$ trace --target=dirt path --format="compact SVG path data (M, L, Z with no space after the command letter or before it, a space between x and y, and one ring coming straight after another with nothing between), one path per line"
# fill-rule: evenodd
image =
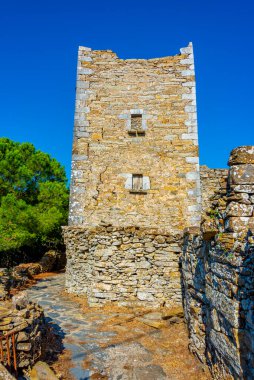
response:
M54 367L66 380L110 379L115 380L187 380L205 380L211 378L202 366L189 352L187 348L188 343L187 334L184 323L177 323L159 328L155 328L146 324L135 309L126 310L115 308L94 309L83 307L75 298L64 294L64 273L41 280L28 290L29 297L43 307L48 321L53 327L55 331L62 339L66 353ZM64 372L67 366L69 373Z

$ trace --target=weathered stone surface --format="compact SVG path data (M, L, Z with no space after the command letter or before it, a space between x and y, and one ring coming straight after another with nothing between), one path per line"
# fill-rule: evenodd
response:
M2 301L8 299L9 295L10 287L10 279L9 272L7 268L0 268L0 301ZM1 308L0 311L1 313Z
M210 209L213 201L216 196L219 198L226 194L227 190L228 169L210 169L206 166L201 166L200 169L201 186L202 194L202 208L203 212L204 212Z
M251 197L246 193L231 193L227 198L227 202L234 201L240 203L247 204L245 205L250 205L251 203Z
M230 217L225 220L225 227L227 231L230 231L238 233L242 232L245 233L249 230L253 232L254 234L254 217Z
M241 193L254 194L254 185L240 184L242 185L234 185L230 184L232 185L230 186L232 191L236 193Z
M186 51L178 55L146 60L123 60L118 58L114 52L95 50L85 51L79 50L75 121L73 149L73 161L70 206L70 225L99 225L101 221L118 226L163 227L172 233L189 225L198 225L200 218L200 187L195 94L195 83L193 65L193 54ZM142 188L133 192L133 175L137 174L143 175Z
M181 304L181 283L179 267L179 255L181 251L181 233L186 226L199 226L201 199L197 132L194 71L192 45L185 49L178 56L147 60L121 60L112 51L79 50L77 88L73 150L69 227L64 229L68 260L66 274L68 291L87 295L89 304L97 305L112 301L124 303L135 302L152 306Z
M29 302L26 292L19 292L19 293L14 296L13 296L12 300L12 304L13 304L15 308L20 309L18 310L24 309L26 308Z
M233 233L225 232L221 232L216 236L216 240L217 246L222 248L224 252L225 251L231 251L234 247L235 242L235 238Z
M86 294L90 305L101 305L109 301L130 304L145 305L151 307L163 305L172 306L181 305L181 283L179 267L179 257L181 250L181 239L177 236L170 236L162 230L140 228L136 227L127 228L99 226L95 228L69 227L64 228L64 234L67 251L67 257L66 278L68 290L75 293Z
M139 321L151 327L153 327L157 329L165 328L168 327L168 323L164 320L153 320L146 318L138 318Z
M190 336L190 348L203 362L208 361L215 379L223 379L228 376L235 379L254 378L254 361L245 346L252 352L252 345L247 342L253 331L253 247L253 232L250 227L253 218L254 172L254 147L241 147L232 151L229 162L231 166L230 171L201 168L201 188L198 159L194 69L192 48L188 46L177 56L151 60L121 60L111 51L94 51L80 48L79 55L72 171L69 227L64 229L65 241L67 248L67 287L70 292L87 294L89 304L97 306L107 302L118 302L123 305L140 304L155 307L165 305L180 305L182 286L184 293L183 303ZM185 234L181 261L179 266L180 247L182 230L191 226L199 227L201 212L201 192L203 218L201 227L203 235L189 232ZM161 321L143 318L150 323L160 324Z
M0 362L0 379L3 380L15 380L15 379L7 370Z
M209 365L214 379L254 379L254 364L253 360L254 348L253 344L254 332L253 294L254 260L254 221L252 203L252 196L254 189L254 179L248 174L252 172L253 163L254 147L241 147L237 158L237 150L233 154L231 160L231 169L229 173L229 185L226 193L218 186L214 186L215 191L206 204L209 208L204 214L204 220L202 224L203 235L196 232L185 234L182 258L182 270L184 293L184 303L185 315L190 335L190 348L201 360ZM219 232L206 241L205 234L213 224ZM248 155L244 154L247 149Z
M176 306L167 310L163 310L162 314L162 318L165 320L170 319L174 317L177 317L182 318L184 315L184 311L182 306Z
M206 296L208 300L210 305L216 309L219 313L224 314L227 316L227 320L232 326L237 328L239 325L239 310L240 306L238 301L230 299L222 293L221 293L217 291L213 288L211 286L207 285L205 290L206 292Z
M35 364L30 373L30 379L33 380L58 380L58 378L50 368L47 363L40 361Z
M52 270L54 266L57 259L58 254L57 251L53 250L49 250L51 251L46 252L42 258L40 262L41 270L41 272L48 272Z
M241 146L236 148L231 151L230 156L228 163L229 166L243 164L254 164L254 147L252 146Z
M235 185L253 185L254 181L254 165L250 164L245 164L241 165L235 165L231 166L230 171L230 184Z
M132 379L143 380L166 380L167 378L166 374L165 373L161 367L154 365L148 365L148 366L137 368L135 368L132 372L132 376L131 374Z
M253 205L249 205L231 201L228 205L225 212L228 217L232 216L241 217L251 217L253 214Z
M231 343L227 336L214 330L211 330L210 336L209 336L211 343L215 349L219 352L219 356L223 356L228 363L234 368L234 373L238 374L239 378L243 378L242 375L241 365L240 360L240 354L237 348L233 345Z
M18 333L17 340L18 343L23 342L25 342L29 340L29 334L24 331L22 331Z
M8 310L8 317L2 316L0 315L0 331L4 336L5 332L14 334L16 344L17 356L17 367L23 369L29 369L42 354L45 347L45 340L47 336L47 331L42 308L38 305L31 302L27 303L27 296L25 295L26 302L24 304L24 291L14 296L14 303L9 300L4 302L0 309L0 311ZM3 364L7 365L7 351L5 340L3 340L3 345L4 355Z
M30 351L32 347L31 343L18 343L17 345L17 349L18 351L22 351L29 352Z

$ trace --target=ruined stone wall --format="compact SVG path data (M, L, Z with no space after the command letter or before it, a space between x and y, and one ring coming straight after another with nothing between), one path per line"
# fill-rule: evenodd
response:
M76 99L75 123L73 149L69 225L95 226L99 225L101 221L118 226L163 227L174 233L189 225L198 225L200 218L200 188L195 85L193 52L191 44L187 47L182 49L179 55L153 59L120 59L111 51L92 50L84 47L79 48ZM131 191L133 174L143 174L143 191ZM133 133L133 124L140 120L140 128L138 133Z
M226 195L227 191L227 187L228 169L211 169L204 165L203 164L200 168L201 193L202 195L202 211L203 213L213 207L213 202L216 201Z
M80 294L86 294L89 305L94 306L116 301L121 305L130 305L154 307L180 305L182 296L179 266L179 257L181 250L179 243L179 236L169 236L166 231L154 229L129 227L98 226L95 228L65 227L65 240L67 251L66 283L68 291Z
M241 147L232 151L230 159L229 187L225 206L223 201L221 209L216 203L217 212L211 215L211 224L207 220L202 225L202 233L197 229L186 230L182 259L182 273L184 292L184 308L190 336L190 348L202 361L208 363L215 379L254 379L254 348L253 344L254 338L254 221L253 211L254 205L254 147ZM210 231L212 225L215 231Z
M24 293L22 292L14 296L10 302L10 300L1 302L0 313L0 336L2 344L3 354L3 358L2 363L12 371L14 371L16 361L17 370L18 372L30 369L38 359L44 355L45 347L45 342L47 335L47 329L44 317L43 309L38 305L28 301ZM10 361L8 363L8 350L9 352Z

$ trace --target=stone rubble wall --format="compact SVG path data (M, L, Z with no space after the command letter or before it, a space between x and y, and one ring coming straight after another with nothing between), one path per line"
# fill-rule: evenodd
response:
M66 285L69 292L80 294L86 294L89 305L96 306L111 302L116 302L121 305L131 305L152 307L181 305L182 300L179 261L179 257L181 250L181 236L171 236L162 230L128 227L99 226L94 228L74 227L64 227L64 235L67 252Z
M184 292L183 296L185 315L188 326L190 338L190 348L202 361L208 364L215 379L254 379L254 373L254 235L253 211L254 205L254 147L239 147L231 152L229 163L230 167L228 182L229 186L225 204L220 208L215 204L217 212L211 214L212 223L203 222L201 234L198 229L187 229L184 240L182 259L182 276ZM211 228L214 226L213 234Z
M6 268L0 268L0 301L3 301L8 299L9 298L10 282L10 274L8 269Z
M195 81L194 62L192 43L181 49L181 54L156 59L121 59L112 51L91 50L80 46L78 56L76 96L70 199L69 225L78 226L84 225L95 226L103 222L117 226L166 227L173 234L182 230L189 225L198 225L200 218L200 186ZM145 192L134 194L131 190L132 174L143 174L145 182ZM142 116L142 126L143 134L135 137L130 132L132 114Z
M228 169L211 169L204 165L203 164L200 168L201 193L202 195L202 211L203 213L213 207L213 201L221 198L227 194L227 189Z
M0 337L14 333L18 370L29 370L37 360L43 355L46 335L46 327L43 310L39 305L28 301L24 292L21 292L8 301L2 301L0 308ZM13 347L11 338L9 338L9 343L11 358L11 369L13 370L14 366L13 357ZM6 339L3 340L4 359L3 364L7 367L7 354Z

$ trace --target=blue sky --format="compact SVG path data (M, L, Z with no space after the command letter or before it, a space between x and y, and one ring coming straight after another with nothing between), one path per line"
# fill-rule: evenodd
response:
M65 1L48 0L38 1L2 0L0 7L0 35L1 47L0 70L0 135L22 142L27 141L31 142L38 148L57 158L65 166L69 177L70 167L75 91L76 65L77 51L79 44L97 49L112 49L122 58L148 58L178 54L180 48L192 41L194 45L196 72L200 154L201 163L213 167L226 167L228 155L231 149L239 145L254 145L254 112L253 107L254 95L254 73L253 69L254 55L254 2L250 0L235 1L173 0L123 0L93 1L79 0Z

